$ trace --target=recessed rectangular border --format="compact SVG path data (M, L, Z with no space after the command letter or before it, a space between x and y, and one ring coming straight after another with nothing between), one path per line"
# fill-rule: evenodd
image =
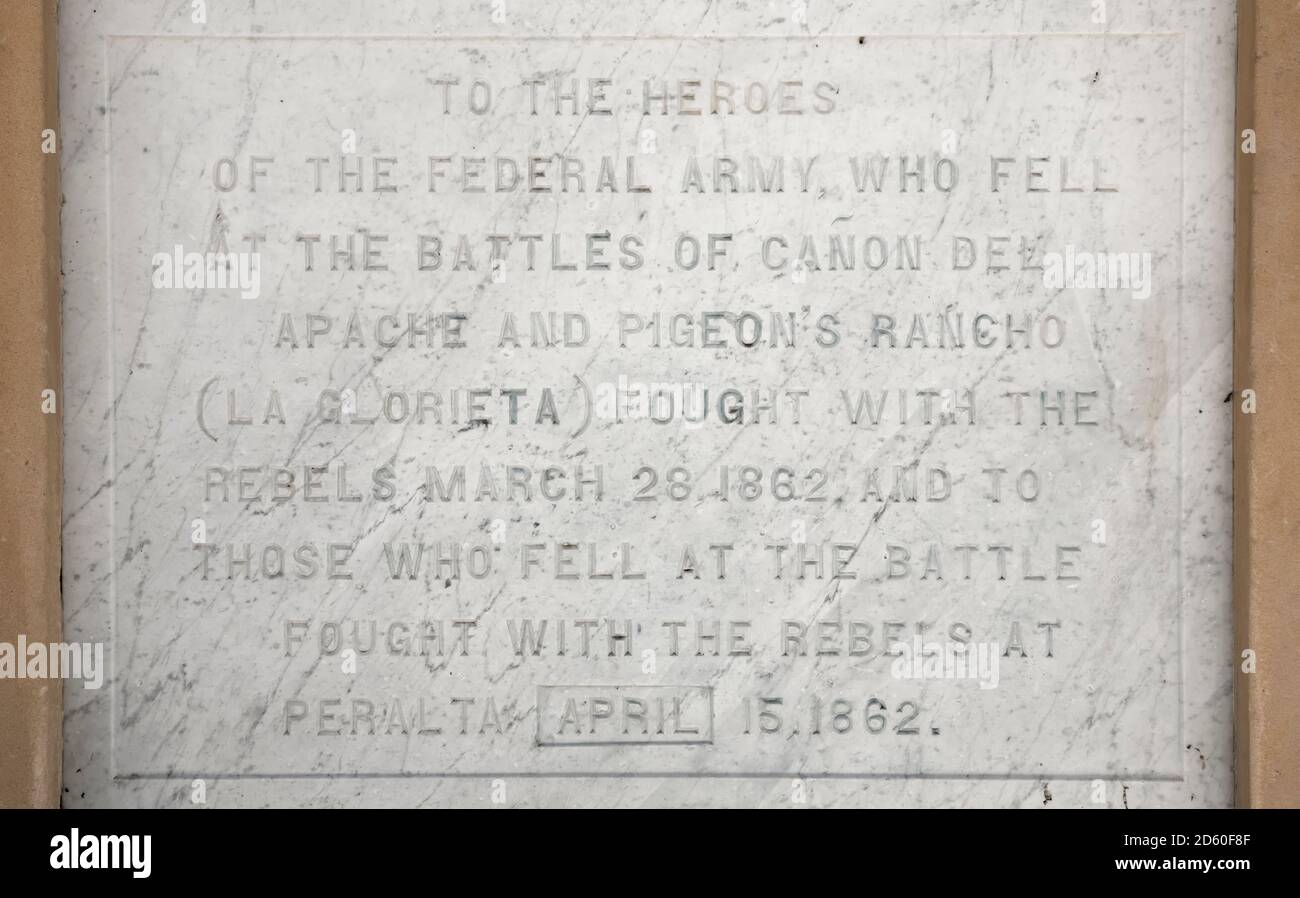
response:
M1179 140L1178 281L1174 357L1176 372L1183 371L1183 308L1185 273L1186 33L1179 31L1137 31L1133 32L1018 32L950 34L890 33L791 35L765 34L700 35L661 34L534 35L234 33L225 34L119 33L103 35L106 195L105 279L112 354L109 382L114 396L118 395L118 368L115 309L112 288L112 87L109 47L116 40L218 41L229 40L303 42L310 41L390 41L456 43L509 42L539 42L560 43L657 41L715 43L729 41L941 40L1021 40L1043 38L1089 39L1179 38ZM109 776L114 782L184 779L240 780L347 779L466 779L509 777L553 779L857 779L1021 781L1183 782L1185 774L1105 772L1063 775L1049 771L992 773L925 771L904 773L773 771L750 772L692 771L497 771L453 772L447 771L251 772L227 773L207 771L119 772L116 764L117 670L117 568L110 575L111 668ZM1175 582L1179 655L1179 747L1183 744L1186 725L1183 562L1182 533L1184 475L1183 467L1184 419L1181 381L1176 388L1177 443L1176 514L1178 529ZM109 486L110 545L117 546L116 505L116 479ZM112 405L114 438L109 440L109 468L116 472L116 403Z

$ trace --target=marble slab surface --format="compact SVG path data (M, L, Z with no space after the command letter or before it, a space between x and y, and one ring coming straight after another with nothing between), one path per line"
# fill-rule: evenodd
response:
M1224 806L1231 799L1230 406L1233 3L970 3L762 4L392 3L289 2L255 10L144 1L116 11L71 1L61 9L66 450L64 583L67 638L105 643L113 675L102 690L68 687L65 772L67 805Z

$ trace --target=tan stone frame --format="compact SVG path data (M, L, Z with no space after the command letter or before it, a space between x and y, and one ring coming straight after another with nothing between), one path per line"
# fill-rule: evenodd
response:
M1300 389L1300 150L1300 9L1285 0L1241 0L1238 9L1236 264L1234 327L1234 590L1236 634L1236 794L1239 807L1300 807L1300 664L1293 651L1300 632L1300 498L1300 422L1295 415ZM1256 153L1245 153L1239 146L1246 128L1255 131ZM1249 414L1242 409L1246 389L1252 391L1257 411ZM1245 652L1253 653L1254 673L1245 672Z
M31 641L60 641L61 428L59 242L59 155L42 151L42 131L58 128L56 0L15 0L0 6L0 158L5 162L4 203L0 226L0 406L4 412L0 440L0 639L14 645L20 632ZM61 778L62 730L62 680L6 680L0 694L0 807L58 806ZM55 390L56 414L42 413L42 393Z

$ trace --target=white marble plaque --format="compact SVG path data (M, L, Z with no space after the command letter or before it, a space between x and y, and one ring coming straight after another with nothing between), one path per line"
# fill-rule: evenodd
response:
M869 3L843 14L790 2L731 9L569 3L541 8L497 4L281 3L272 12L154 3L108 13L74 1L63 8L65 369L68 390L64 581L68 637L105 642L112 674L102 690L69 689L66 761L69 804L848 805L1225 805L1230 799L1230 338L1233 5L1040 3L1028 22L988 2L954 16L942 3Z

